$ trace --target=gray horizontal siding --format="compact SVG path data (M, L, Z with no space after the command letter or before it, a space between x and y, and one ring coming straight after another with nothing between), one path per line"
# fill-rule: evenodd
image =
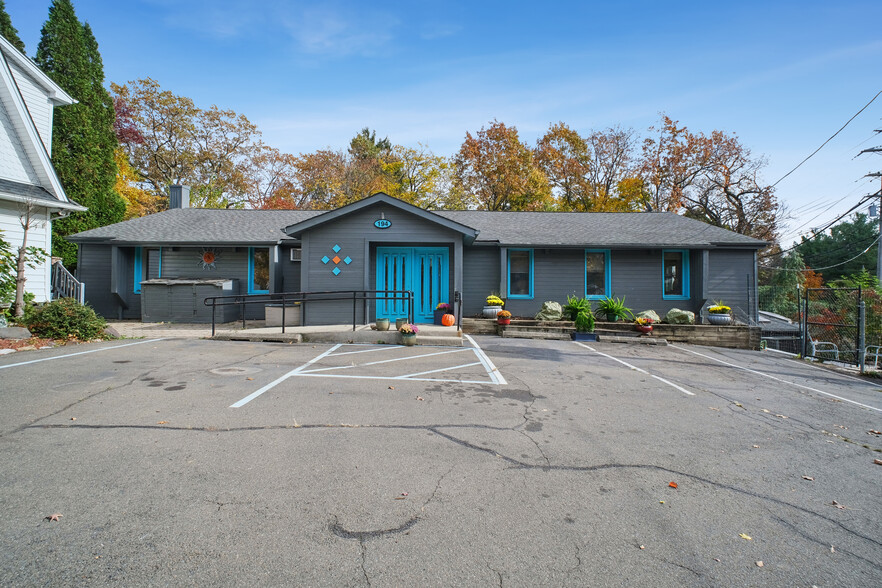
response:
M117 318L118 309L119 307L111 292L110 276L111 250L109 246L84 244L80 246L77 267L77 279L85 284L85 301L100 315L107 318Z
M738 318L742 320L748 317L755 319L755 314L751 307L755 301L752 299L755 286L754 263L754 252L741 250L711 250L709 256L708 295L708 301L720 301L732 308Z
M280 257L278 266L280 273L280 284L278 290L286 292L294 292L301 291L301 261L291 261L290 258L292 248L288 247L280 247Z
M475 247L463 249L463 316L471 316L480 315L486 298L492 292L499 292L500 280L500 250L496 247Z

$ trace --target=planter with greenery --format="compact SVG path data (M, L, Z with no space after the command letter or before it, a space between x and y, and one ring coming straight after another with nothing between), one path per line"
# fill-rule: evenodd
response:
M508 311L502 310L497 313L497 323L501 325L510 325L512 313Z
M603 317L608 321L614 322L620 320L633 319L634 315L631 309L625 306L625 295L620 298L607 297L599 301L597 309L595 313L599 318Z
M390 326L390 318L376 318L376 329L379 331L388 331Z
M448 303L443 302L438 304L433 312L433 323L436 325L443 325L443 317L445 314L449 314L453 312L452 306Z
M591 303L590 299L567 295L567 302L563 307L563 317L568 320L575 321L577 316L582 312L592 313Z
M638 317L634 320L635 328L636 330L644 334L651 334L653 327L653 319L646 317Z
M596 341L596 334L594 333L595 325L595 318L589 311L582 311L577 314L574 321L576 330L572 336L575 341Z
M38 337L57 339L76 339L84 341L101 338L105 338L104 330L106 326L106 321L97 315L91 307L81 304L74 299L66 298L51 301L45 304L28 309L23 321L25 325L32 334Z

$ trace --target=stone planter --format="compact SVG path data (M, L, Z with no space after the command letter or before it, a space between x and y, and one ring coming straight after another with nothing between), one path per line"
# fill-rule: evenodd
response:
M727 314L708 314L707 318L710 324L715 325L726 325L731 324L732 320L731 315Z
M496 322L500 325L508 325L512 322L510 318L498 318Z
M635 325L636 330L644 334L649 334L651 333L653 329L652 325Z
M502 306L484 306L482 316L485 318L490 318L494 319L497 318L497 313L502 310Z
M388 331L390 324L390 320L387 318L376 318L376 327L378 331Z
M407 334L401 333L400 336L402 345L407 346L414 346L416 343L417 335L414 333Z
M407 318L396 318L395 320L395 324L396 330L401 329L399 328L405 324L407 324L408 320Z
M591 333L575 332L571 334L573 341L578 341L595 342L597 341L597 337L596 333Z

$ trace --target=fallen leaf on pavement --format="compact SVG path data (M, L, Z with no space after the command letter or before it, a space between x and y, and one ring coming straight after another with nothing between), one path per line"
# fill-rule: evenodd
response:
M743 539L748 540L752 540L752 537L749 536L743 533L742 533L738 535Z
M780 414L775 414L776 417L784 419L787 419L788 417L784 415Z
M810 481L814 481L814 478L809 476L802 476L802 479Z
M644 545L640 545L639 547L642 551L643 549L644 551L645 547Z
M423 401L424 400L423 397L419 396L418 396L415 398L419 401Z
M718 562L722 561L718 558L714 558L713 557L714 561Z
M157 424L164 425L164 424L168 424L168 422L166 421L158 421Z
M761 446L757 445L754 445L751 447L755 448L759 448Z
M835 553L835 549L834 546L831 545L830 549L831 553Z
M60 522L60 518L64 515L59 513L55 513L44 517L44 518L49 521L53 521Z
M69 420L73 421L77 420L76 417L71 417L71 419Z
M873 431L872 429L868 431L868 434L878 435L876 436L882 435L882 431L874 430Z
M714 407L709 407L710 410L718 411L721 409Z
M246 380L251 381L255 378L252 377L247 377Z
M766 409L762 409L762 412L766 413L770 413L770 411Z
M763 561L756 561L756 566L759 567L764 567L764 565Z
M389 390L393 390L395 389L394 386L389 386L388 388Z
M878 465L882 465L882 460L878 459L874 459L874 464Z
M741 403L737 402L733 403L738 407L742 407L743 409L743 405Z
M672 481L672 482L669 483L669 487L676 489L678 488L678 484L677 483Z

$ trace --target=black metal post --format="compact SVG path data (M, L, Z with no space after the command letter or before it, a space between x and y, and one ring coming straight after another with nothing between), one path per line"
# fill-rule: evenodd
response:
M357 292L352 290L352 330L355 331L356 329L356 324Z
M215 335L215 327L216 323L215 319L216 315L216 302L217 301L212 298L212 337L216 336Z
M284 335L285 332L286 316L286 305L285 296L282 292L282 309L281 313L282 321L282 327L281 331Z
M246 327L245 317L246 303L244 298L242 298L241 301L242 323L242 328L245 329Z

